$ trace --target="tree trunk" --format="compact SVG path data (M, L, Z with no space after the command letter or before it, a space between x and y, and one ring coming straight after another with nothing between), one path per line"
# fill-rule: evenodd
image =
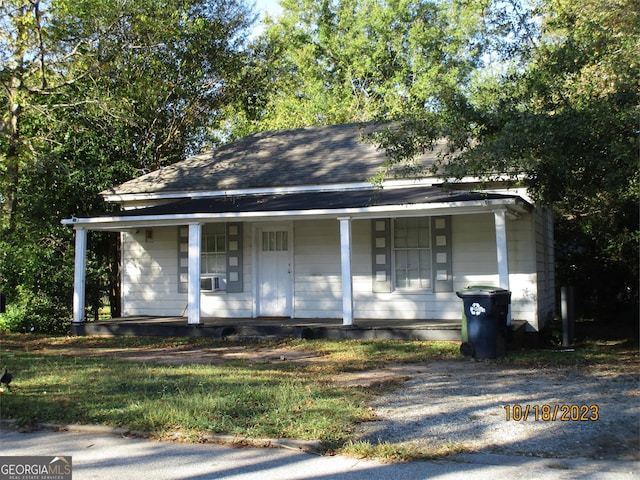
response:
M121 293L120 270L120 234L117 235L109 235L113 238L110 242L109 249L110 254L108 257L109 284L108 293L112 319L121 317Z
M0 226L11 232L15 230L16 224L16 213L18 201L18 189L22 144L20 136L20 120L22 112L21 98L21 91L24 86L23 76L24 72L24 62L28 39L28 34L25 22L13 19L16 27L16 42L11 61L9 65L10 79L5 85L8 92L7 103L9 110L8 120L5 127L8 144L6 162L6 170L7 174L2 209L3 218ZM27 7L23 6L17 9L16 18L21 19L28 15Z
M15 216L17 208L17 197L19 178L20 146L20 138L19 123L21 111L21 106L18 100L18 93L21 83L20 77L14 77L11 81L12 86L9 97L8 147L7 152L7 162L6 169L7 175L4 195L3 212L3 227L10 232L15 231L16 221Z

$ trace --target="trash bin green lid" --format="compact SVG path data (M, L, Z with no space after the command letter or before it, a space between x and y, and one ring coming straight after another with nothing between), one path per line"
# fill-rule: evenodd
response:
M482 285L473 285L464 288L456 293L459 297L469 295L473 295L490 296L498 294L505 295L510 293L508 290L500 288L501 287Z

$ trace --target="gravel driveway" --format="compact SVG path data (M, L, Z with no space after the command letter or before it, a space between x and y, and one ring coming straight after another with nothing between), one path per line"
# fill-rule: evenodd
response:
M575 457L636 460L640 458L640 398L637 361L627 367L608 368L594 367L575 369L513 367L498 365L489 361L451 360L411 366L407 372L409 379L397 390L376 398L372 405L379 420L362 424L357 434L359 438L374 443L387 441L433 447L457 444L475 451L568 458Z

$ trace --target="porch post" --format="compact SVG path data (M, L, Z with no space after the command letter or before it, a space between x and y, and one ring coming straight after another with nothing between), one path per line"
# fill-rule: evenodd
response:
M351 217L340 217L340 234L341 256L342 293L343 307L343 326L349 326L353 325L353 290L351 260L351 249L352 245L351 238Z
M509 289L509 279L508 258L507 247L506 224L506 213L503 209L494 211L496 235L497 258L498 264L499 286L505 289Z
M496 243L498 268L499 286L504 289L509 290L509 277L508 256L506 227L506 210L495 210L494 214L496 234ZM509 311L507 317L507 324L511 325L511 307L509 307Z
M200 297L200 283L201 261L201 233L202 227L200 223L189 224L188 239L188 325L196 325L201 323L200 316L201 312Z
M75 250L74 273L73 315L73 323L80 323L85 321L85 300L86 260L87 238L87 230L83 228L75 228Z

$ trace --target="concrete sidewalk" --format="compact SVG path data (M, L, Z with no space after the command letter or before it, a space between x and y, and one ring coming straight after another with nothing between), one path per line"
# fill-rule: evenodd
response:
M111 480L115 478L138 480L198 480L221 479L230 480L311 479L366 480L389 479L416 480L428 479L449 480L455 479L494 480L498 478L538 479L545 480L583 479L604 480L640 478L640 462L618 461L604 461L585 459L543 459L539 458L481 454L456 455L438 461L391 464L360 460L341 456L324 457L290 449L260 448L235 448L211 444L186 444L171 442L158 442L103 433L86 433L41 431L24 433L3 429L0 433L0 456L31 455L72 456L74 480Z

